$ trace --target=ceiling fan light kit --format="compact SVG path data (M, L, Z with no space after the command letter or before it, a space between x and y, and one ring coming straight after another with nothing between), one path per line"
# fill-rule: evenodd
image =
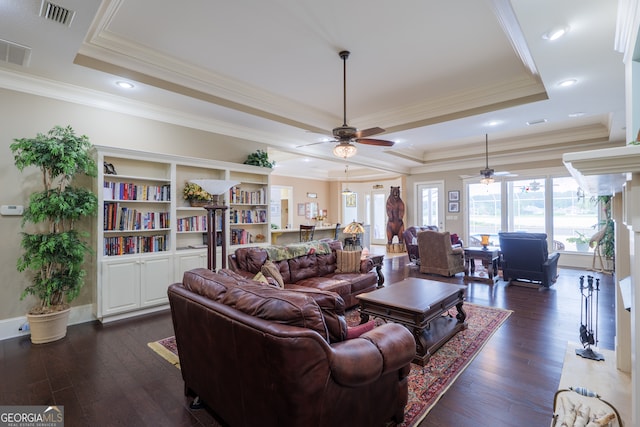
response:
M333 154L338 157L345 159L354 156L357 152L357 147L350 143L341 143L336 145L333 150Z

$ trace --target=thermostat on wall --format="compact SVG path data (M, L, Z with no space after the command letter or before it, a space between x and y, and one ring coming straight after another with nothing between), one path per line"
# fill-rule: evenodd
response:
M22 205L4 205L0 206L0 214L5 215L22 215L24 210L24 209Z

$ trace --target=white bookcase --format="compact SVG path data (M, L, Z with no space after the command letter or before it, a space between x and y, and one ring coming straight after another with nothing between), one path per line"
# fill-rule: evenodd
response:
M96 159L100 170L95 187L100 207L96 223L95 244L97 259L97 289L95 293L95 316L104 322L164 309L168 304L167 289L170 284L181 280L185 270L207 266L206 235L207 231L206 210L201 207L191 207L183 197L183 189L186 182L193 179L239 180L239 185L223 197L230 208L215 229L220 240L223 226L226 232L226 244L230 251L241 245L269 244L269 219L268 200L271 169L232 163L97 146ZM231 243L232 230L245 230L245 243ZM231 212L245 212L244 219L230 223L229 219ZM113 165L116 174L107 174L102 167L104 162ZM221 251L217 249L217 266L222 265ZM231 195L243 196L230 205ZM256 242L256 237L264 236L262 241Z

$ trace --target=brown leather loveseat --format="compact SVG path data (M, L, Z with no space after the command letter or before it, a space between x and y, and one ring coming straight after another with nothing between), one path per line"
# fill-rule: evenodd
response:
M369 258L358 261L357 271L347 272L339 272L338 252L343 251L342 242L338 240L328 240L278 246L244 247L236 249L228 258L230 269L246 278L254 278L268 259L272 260L279 271L286 289L293 289L297 287L313 288L326 291L336 292L344 299L347 309L358 304L357 295L361 293L373 291L385 281L379 266L374 265L373 261Z
M352 339L345 339L344 302L336 293L309 289L287 290L243 278L228 269L215 273L204 268L185 272L182 283L171 284L168 293L186 395L197 396L229 426L382 426L390 422L401 423L408 396L407 377L415 350L415 342L410 332L400 324L386 323Z

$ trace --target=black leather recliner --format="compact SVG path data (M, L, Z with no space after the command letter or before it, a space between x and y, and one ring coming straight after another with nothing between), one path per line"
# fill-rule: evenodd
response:
M556 280L558 276L557 267L560 253L548 254L547 234L543 233L511 232L500 232L499 237L502 260L503 278L505 281L518 280L523 280L531 282L537 282L546 287L550 287Z

